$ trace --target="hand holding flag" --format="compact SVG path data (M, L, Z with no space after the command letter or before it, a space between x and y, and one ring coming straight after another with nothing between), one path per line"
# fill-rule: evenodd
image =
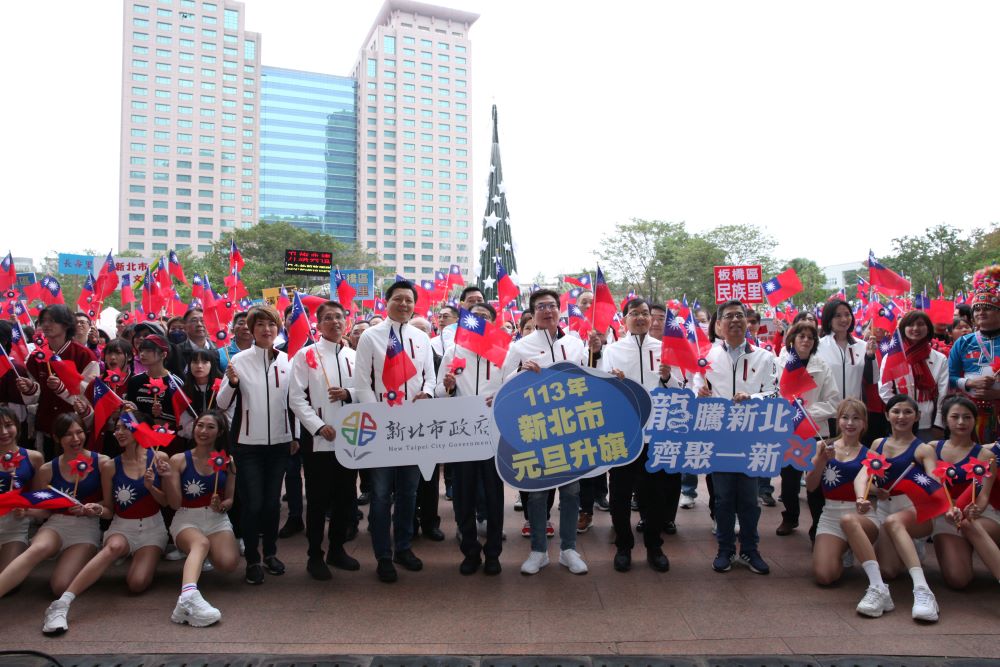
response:
M230 463L230 459L224 451L211 451L208 460L215 473L215 479L213 489L213 496L217 494L218 481L220 473L226 470Z
M869 451L862 463L868 474L868 479L864 495L864 499L868 497L873 481L877 478L884 480L886 472L891 466L886 457L873 451Z
M985 477L990 477L989 463L978 459L974 457L970 457L969 461L961 467L966 474L966 478L971 480L971 502L975 504L976 498L976 484L982 484Z

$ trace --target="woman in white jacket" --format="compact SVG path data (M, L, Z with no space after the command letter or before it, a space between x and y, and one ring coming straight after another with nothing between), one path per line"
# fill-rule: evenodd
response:
M930 343L933 333L933 326L928 315L922 311L916 310L903 315L898 325L902 335L903 349L909 368L904 377L879 384L879 395L885 403L897 394L909 395L918 402L920 417L916 435L926 443L940 439L943 435L943 425L939 408L948 391L949 374L947 357L931 348ZM886 358L882 359L881 371L884 372Z
M793 351L806 366L806 370L816 386L801 395L801 400L809 417L817 424L821 438L829 437L828 420L835 416L840 397L829 366L816 353L819 338L818 331L814 323L804 320L791 325L785 336L785 352L778 365L779 388L791 356L787 353ZM781 471L781 500L786 509L782 512L783 519L775 533L780 536L790 535L799 524L799 491L803 472L790 466L784 466ZM815 535L815 527L822 512L821 492L818 499L808 496L812 522L810 536Z
M286 567L277 557L277 538L280 508L281 487L288 458L291 453L293 435L288 406L288 393L291 380L290 365L286 354L273 348L281 322L280 314L271 306L255 306L248 312L247 325L254 337L253 346L233 356L226 370L227 381L222 384L217 397L217 405L225 411L234 406L232 429L236 442L234 453L237 470L237 490L241 505L241 526L245 545L246 583L263 584L265 570L276 576L284 573ZM263 538L263 560L258 549L261 534Z
M821 337L815 354L829 366L841 400L853 398L863 401L863 384L867 373L869 382L876 382L878 378L878 366L875 359L874 345L853 336L855 321L853 312L845 300L831 300L824 306L821 318Z

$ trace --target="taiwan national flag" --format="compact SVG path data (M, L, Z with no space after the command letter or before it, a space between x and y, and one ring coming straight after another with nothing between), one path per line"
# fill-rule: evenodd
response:
M22 492L15 490L0 494L0 517L17 508L32 509L57 510L69 508L79 504L75 499L50 487L51 488L32 491L26 491Z
M801 282L794 268L789 268L764 283L763 287L765 295L770 305L774 306L783 301L787 300L802 291L803 287Z
M11 334L10 356L21 365L25 364L29 355L29 350L27 346L27 341L22 327L20 322L14 322L12 327Z
M874 325L890 333L896 330L898 323L898 318L896 313L897 309L896 303L890 300L888 304L879 307L874 316ZM873 303L879 303L877 300Z
M167 383L171 391L171 402L175 418L175 423L180 426L182 417L186 416L190 417L193 414L197 414L195 410L192 402L183 390L179 383L175 381L173 375L167 375Z
M517 299L520 293L518 287L507 273L500 259L496 259L497 292L499 303L499 309L503 309L508 303Z
M780 378L779 385L780 395L790 401L800 397L807 392L817 387L816 383L807 370L807 363L801 359L794 349L788 349L786 363Z
M404 350L401 342L394 329L390 327L385 358L382 373L382 382L386 390L386 400L391 404L398 404L402 402L401 391L406 382L416 375L417 371L412 361Z
M911 283L907 280L881 264L877 261L872 251L870 251L868 260L869 268L869 278L871 285L884 294L891 296L900 295L911 290Z
M699 363L707 355L712 346L707 334L701 327L695 319L694 313L689 310L685 320L685 329L687 333L688 341L694 346L698 353L699 359ZM707 360L705 364L702 368L703 371L708 369Z
M416 303L419 308L415 308L415 312L429 312L432 308L434 301L434 284L432 280L425 279L413 284L417 293L417 299Z
M450 287L447 275L442 271L434 271L435 297L434 301L439 302L444 301L448 294Z
M241 253L236 244L234 238L231 239L230 260L230 271L242 272L244 264L244 260Z
M465 281L462 275L459 265L455 264L451 264L450 267L447 280L448 284L448 291L455 287L464 287Z
M686 330L678 324L677 318L669 309L666 314L663 333L661 340L661 363L676 367L684 371L695 373L700 372L707 362L703 359L700 361L688 339Z
M65 303L60 284L56 278L50 275L46 275L41 281L41 285L42 289L40 293L41 300L48 305L64 304Z
M578 298L583 291L583 288L575 287L560 296L560 311L568 311L568 306L577 303Z
M185 276L183 268L175 251L171 250L168 257L169 274L187 286L188 282Z
M590 322L584 315L578 305L574 304L570 304L567 309L568 317L568 326L571 331L576 331L583 341L588 341L592 326Z
M94 309L93 303L98 300L95 288L96 280L91 271L87 276L81 289L76 305L78 310L88 313Z
M339 268L335 268L331 273L331 277L337 296L338 301L343 307L349 311L353 310L353 302L356 295L356 290L347 280L346 276L341 272Z
M586 289L590 289L592 284L591 278L589 274L585 274L578 277L568 276L563 277L564 282Z
M202 278L198 273L193 273L192 286L192 299L197 299L201 300L203 297L204 284Z
M126 306L136 301L132 287L131 276L132 275L126 272L121 278L121 305Z
M301 299L299 293L295 292L293 296L292 305L287 332L287 348L286 353L290 359L303 347L304 347L310 336L310 327L307 315Z
M478 316L463 308L461 308L454 340L455 344L477 354L482 357L487 359L499 368L503 366L510 340L509 335L498 335L497 328L484 318ZM500 327L500 332L505 333Z
M792 423L795 435L805 440L814 437L818 435L818 430L813 420L809 418L800 400L790 401L792 409Z
M291 303L287 289L283 285L279 288L279 292L276 303L276 307L279 313L283 314L285 310Z
M122 423L133 435L138 444L144 448L148 449L153 448L167 447L174 441L175 434L168 430L158 427L154 429L147 424L139 421L129 412L123 412L120 418Z
M17 279L15 264L12 257L12 253L8 252L7 256L0 260L0 292L5 292L16 287Z
M951 300L941 298L930 300L928 314L933 324L951 324L954 318L954 313L955 303Z
M49 362L53 372L63 383L67 391L72 395L80 395L82 388L84 378L78 371L75 365L70 361L63 360L57 355L52 355Z
M110 250L101 268L95 282L95 293L98 301L102 301L119 287L119 278L114 258Z
M928 475L922 466L918 464L908 469L894 484L894 488L905 494L913 503L917 512L917 522L923 522L932 519L948 511L950 506L946 492L942 485Z
M108 386L101 378L95 378L94 383L93 395L94 417L94 429L92 437L92 442L97 444L101 433L110 417L122 406L123 402L121 398L112 390Z
M594 292L594 301L588 310L584 314L593 324L594 329L603 335L611 326L615 316L618 311L612 294L600 266L598 266Z
M909 370L909 365L906 359L902 344L900 333L897 329L892 335L885 338L879 343L878 350L882 359L881 381L887 383L897 379L905 377Z
M0 348L0 378L12 371L16 371L12 360L5 351Z

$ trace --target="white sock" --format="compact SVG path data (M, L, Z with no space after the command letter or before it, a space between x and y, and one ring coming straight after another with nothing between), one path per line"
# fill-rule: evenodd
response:
M189 598L198 592L198 588L196 584L186 584L182 586L181 592L179 597L181 601Z
M914 588L919 587L929 588L924 575L922 567L915 567L908 570L914 585Z
M76 599L76 595L72 593L67 591L60 596L59 601L64 602L68 605L72 603Z
M862 563L862 566L869 579L870 586L876 586L881 588L885 586L880 572L879 565L876 560L870 560Z

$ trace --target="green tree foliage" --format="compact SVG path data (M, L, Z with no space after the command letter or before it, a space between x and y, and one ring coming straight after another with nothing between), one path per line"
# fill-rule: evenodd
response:
M947 294L952 294L969 283L975 270L990 260L981 263L981 253L974 252L983 238L983 233L977 229L967 236L949 225L941 224L927 229L922 235L906 236L893 239L893 254L879 259L882 263L898 273L904 274L911 282L914 291L918 292L926 286L929 293L936 294L937 278L941 276Z
M633 218L629 223L617 224L613 233L604 235L600 250L596 252L608 280L626 292L630 289L635 289L654 301L658 299L662 288L663 274L663 264L656 247L666 239L683 232L683 223L675 223L645 220Z
M798 296L794 297L794 301L811 304L824 302L830 295L830 291L825 288L826 277L819 266L812 260L804 258L795 258L788 261L787 266L795 270L803 286L803 290Z
M747 265L760 264L765 275L773 275L779 267L779 262L772 256L778 242L759 227L751 225L723 225L713 229L702 235L706 241L725 252L725 265Z

